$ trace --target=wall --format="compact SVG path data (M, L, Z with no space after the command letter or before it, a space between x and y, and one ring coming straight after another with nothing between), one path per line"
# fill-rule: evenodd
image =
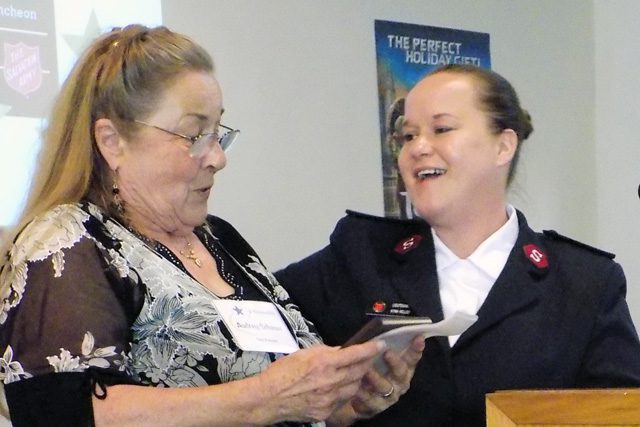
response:
M617 260L624 266L628 282L628 299L636 325L640 325L640 267L637 262L640 251L640 201L637 193L640 182L640 149L637 126L640 119L640 81L637 74L640 69L640 59L637 54L640 31L637 24L637 18L640 14L640 3L634 0L615 0L611 1L595 1L594 6L595 28L595 65L596 85L595 99L596 129L596 166L593 170L597 176L597 210L598 216L597 239L599 244L618 254Z
M211 203L211 211L232 221L256 247L269 265L275 269L324 245L336 220L349 208L382 214L382 191L377 114L377 95L373 25L374 18L464 29L491 33L492 66L513 82L534 119L535 131L524 150L521 169L513 190L514 203L528 213L531 224L556 228L579 239L595 240L595 216L593 160L593 72L592 7L581 1L555 1L517 2L501 0L469 1L347 1L276 0L270 1L169 1L163 5L166 25L192 36L209 49L218 64L218 74L225 96L225 122L242 129L241 139L230 154L228 168L219 175Z
M533 118L535 131L525 145L518 174L509 199L526 214L533 228L555 229L574 238L617 253L630 278L629 297L634 315L640 316L640 296L634 285L640 281L640 272L632 264L640 238L637 224L638 202L634 195L640 179L627 159L639 158L639 147L630 140L633 117L637 117L633 96L640 91L631 73L639 68L629 36L639 5L633 0L621 1L546 0L530 1L493 0L413 1L359 0L312 0L232 1L165 0L163 5L166 25L188 34L206 46L216 60L225 98L225 123L242 129L241 139L230 154L228 168L219 175L210 205L211 211L231 221L256 248L270 268L277 269L325 245L334 224L346 207L380 215L383 211L377 114L377 96L373 20L382 19L491 33L492 67L512 81Z

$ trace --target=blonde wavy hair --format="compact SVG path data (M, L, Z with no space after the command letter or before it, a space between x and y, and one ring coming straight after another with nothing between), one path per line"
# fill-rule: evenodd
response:
M87 198L112 213L111 190L113 179L110 171L97 147L94 132L94 123L101 118L110 118L122 135L129 138L135 130L134 119L144 117L152 112L165 88L184 71L201 71L213 73L214 67L210 56L203 48L187 37L163 27L150 28L140 25L130 25L122 28L116 28L95 40L83 53L63 85L54 103L45 133L32 186L24 209L16 226L2 245L0 253L5 254L18 233L33 219L60 204L73 203ZM7 260L3 259L0 263L0 270Z

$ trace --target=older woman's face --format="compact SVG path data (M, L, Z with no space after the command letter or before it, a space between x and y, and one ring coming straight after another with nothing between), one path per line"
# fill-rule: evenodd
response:
M502 163L500 137L490 128L488 115L479 108L475 83L472 77L460 74L443 72L437 73L422 80L407 96L405 108L405 120L403 128L404 143L398 159L399 168L410 198L417 212L433 225L447 224L473 212L479 212L490 203L494 204L504 196L505 167Z
M152 127L142 126L128 141L124 140L124 159L118 170L118 183L126 209L135 220L149 222L167 232L192 228L203 223L207 213L207 203L214 180L214 174L225 166L227 158L217 142L213 142L209 151L199 158L193 158L189 155L190 141ZM220 121L222 110L222 95L218 83L210 73L189 71L178 77L164 92L155 111L148 116L139 119L151 125L184 135L192 136L215 131ZM133 224L139 226L148 226L151 224Z

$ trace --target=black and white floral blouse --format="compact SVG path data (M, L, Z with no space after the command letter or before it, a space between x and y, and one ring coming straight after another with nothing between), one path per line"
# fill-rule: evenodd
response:
M1 310L0 319L0 373L14 425L39 425L60 417L59 425L92 425L91 394L103 395L107 384L128 383L162 387L194 387L233 381L261 372L281 354L242 351L237 347L212 303L216 296L190 276L177 258L163 245L151 246L88 202L59 206L30 223L17 238L9 254L9 262L0 270ZM302 348L321 342L289 297L246 242L231 225L216 217L210 216L195 232L216 259L221 275L237 289L233 298L270 301L274 303Z

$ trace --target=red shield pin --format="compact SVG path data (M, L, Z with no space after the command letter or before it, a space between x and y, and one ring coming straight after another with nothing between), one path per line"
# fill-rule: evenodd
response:
M394 251L399 254L404 254L416 248L420 243L422 239L421 235L416 234L402 240L395 246Z
M541 269L548 267L548 260L546 254L539 248L533 244L528 244L522 247L526 257L537 267Z

